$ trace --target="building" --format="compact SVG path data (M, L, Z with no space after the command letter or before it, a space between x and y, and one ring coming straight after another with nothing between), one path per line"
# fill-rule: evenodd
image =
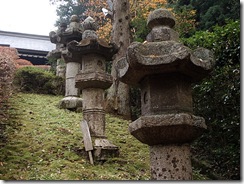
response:
M18 52L21 59L25 59L29 61L34 65L43 65L47 64L48 59L47 61L46 55L47 57L48 52L56 48L56 45L50 42L49 36L38 35L22 33L4 31L0 31L0 46L6 46L16 48Z

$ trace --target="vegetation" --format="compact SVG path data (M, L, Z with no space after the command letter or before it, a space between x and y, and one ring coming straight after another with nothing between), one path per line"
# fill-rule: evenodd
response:
M187 39L183 39L186 44L193 48L200 46L213 50L216 58L216 66L210 77L206 79L201 83L194 86L194 102L196 115L197 114L204 117L208 126L208 130L195 144L195 154L198 158L207 162L209 167L204 172L216 172L221 178L230 179L240 179L240 21L229 21L224 27L216 26L213 28L213 32L198 32L192 37Z
M17 50L12 48L0 47L0 139L5 140L5 138L3 135L3 134L5 130L5 125L1 122L9 120L8 119L8 115L6 112L9 106L8 107L8 102L9 98L12 93L12 83L14 75L14 73L16 69L16 65L15 61L18 57L17 54Z
M56 11L57 12L58 20L57 20L55 25L57 26L61 23L66 23L68 26L70 22L70 17L75 14L76 15L80 15L81 20L83 20L83 15L86 9L86 7L82 4L77 1L63 0L62 0L58 7Z
M19 90L23 92L28 92L46 94L60 95L64 94L64 79L61 77L55 76L52 72L46 71L42 69L34 67L24 67L17 70L15 75L14 82L17 87L18 85Z
M82 113L77 113L62 109L57 108L58 101L62 99L62 96L58 96L38 94L34 94L16 93L10 100L12 105L8 112L10 116L7 122L7 126L4 135L6 137L5 141L1 139L0 149L1 153L0 158L0 179L5 180L150 180L149 154L149 150L147 145L141 143L128 132L128 127L129 121L119 119L110 115L106 115L106 134L111 141L120 148L120 156L116 158L112 158L103 163L97 163L94 166L89 163L88 155L83 153L84 147L80 124L82 117ZM199 168L194 169L194 179L202 180L209 178L199 173Z
M4 103L5 102L7 101L12 91L12 82L16 68L16 62L15 62L18 57L17 52L17 50L12 48L0 47L0 108L2 108ZM0 113L0 118L2 114L3 113Z
M129 122L107 115L106 118L107 125L106 133L109 139L120 148L120 157L109 160L103 164L90 165L87 155L82 154L83 147L82 136L80 125L82 118L82 113L77 113L70 111L57 108L56 104L61 100L62 96L53 96L43 95L18 93L11 98L12 105L8 112L11 114L5 134L7 137L7 142L1 144L0 166L0 178L4 180L149 180L149 166L148 147L132 137L127 130Z
M202 0L168 0L169 6L176 10L181 10L186 8L196 10L196 15L195 19L197 23L196 26L197 30L212 30L212 27L216 25L222 26L226 24L226 19L231 20L239 20L240 18L240 1L228 0L210 0L206 1ZM176 11L177 13L180 11Z

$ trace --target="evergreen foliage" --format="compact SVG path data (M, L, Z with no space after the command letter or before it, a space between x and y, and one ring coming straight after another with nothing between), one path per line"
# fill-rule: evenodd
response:
M221 26L225 25L226 19L236 20L240 19L240 1L230 0L177 0L168 0L170 6L174 8L176 11L181 9L184 7L191 8L197 10L196 19L198 23L197 28L199 30L206 30L210 29L214 26L217 25Z
M86 9L86 7L82 4L81 4L79 0L62 0L62 3L59 4L57 10L56 10L58 18L55 25L57 26L61 23L64 23L69 24L70 21L69 20L72 15L78 15L80 19L84 19L83 18L82 16Z
M187 39L183 39L186 44L191 47L196 47L201 46L213 50L216 58L216 66L210 77L206 79L201 83L194 86L194 102L196 115L197 114L204 117L206 121L208 128L207 132L197 141L194 147L195 153L201 160L207 160L211 166L207 169L212 172L215 172L223 178L228 179L240 179L240 21L229 21L224 27L216 26L213 28L213 32L198 32L192 37Z

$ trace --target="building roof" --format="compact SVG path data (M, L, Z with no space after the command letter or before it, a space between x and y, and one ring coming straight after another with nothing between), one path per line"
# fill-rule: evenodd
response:
M43 65L47 63L47 59L46 56L47 55L49 51L53 50L56 48L56 44L51 43L49 36L39 35L30 34L13 32L3 31L0 30L0 46L5 46L9 47L16 48L19 54L18 54L20 58L25 59L31 61L32 64L37 65Z
M55 44L51 43L49 37L50 36L36 35L32 34L20 33L14 32L0 31L0 45L7 45L14 48L18 49L28 50L32 50L48 52L56 48Z

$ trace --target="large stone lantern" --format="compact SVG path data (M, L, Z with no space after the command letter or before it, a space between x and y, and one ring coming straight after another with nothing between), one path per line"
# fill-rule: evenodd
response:
M105 98L105 89L108 89L112 84L112 76L106 72L106 61L111 61L113 56L117 52L117 48L115 45L107 43L101 39L99 39L96 33L97 26L94 20L89 16L83 23L84 30L82 39L80 42L74 41L70 42L67 46L68 50L72 55L75 58L81 62L82 66L82 70L77 74L75 82L76 87L82 90L83 105L82 109L83 115L83 119L87 121L92 138L94 138L94 155L97 160L106 160L108 156L114 155L118 155L118 147L112 144L107 138L105 134L105 112L104 108Z
M178 33L172 29L175 24L175 20L171 13L165 9L157 9L150 14L148 18L147 24L151 31L147 37L147 41L143 43L134 42L129 47L127 51L126 57L118 61L116 66L118 70L120 80L130 85L138 85L141 90L141 117L130 124L129 129L130 133L141 142L149 145L150 151L151 179L156 180L192 180L192 172L190 150L190 143L196 139L207 128L203 118L193 115L192 92L191 87L192 83L200 80L207 76L211 70L214 64L212 51L202 48L192 50L178 41Z

